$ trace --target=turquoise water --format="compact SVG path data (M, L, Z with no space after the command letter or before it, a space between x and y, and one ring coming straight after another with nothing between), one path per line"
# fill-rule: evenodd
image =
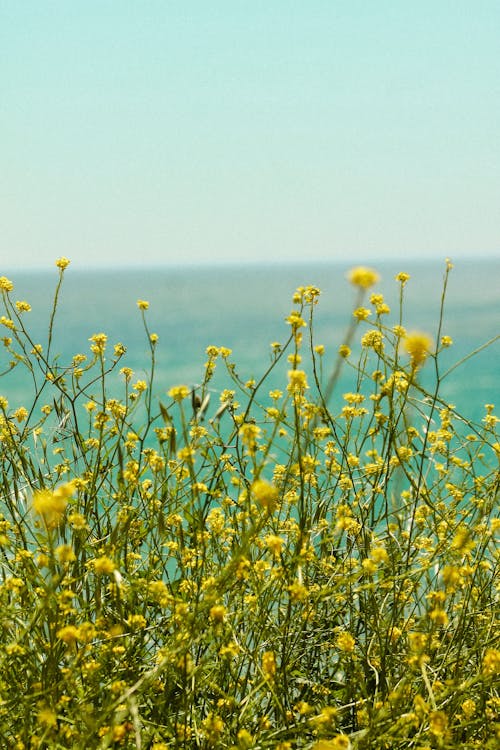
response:
M100 331L106 332L111 345L121 340L127 347L126 364L132 367L140 378L148 362L148 345L136 302L139 297L151 302L147 317L150 330L159 334L156 393L163 396L171 385L179 383L196 384L202 379L206 345L212 344L230 347L242 379L260 378L270 361L270 341L286 341L290 329L283 320L292 308L292 293L298 285L314 284L322 290L316 318L316 342L326 346L325 366L327 370L348 324L354 299L354 291L345 278L348 265L322 264L283 266L249 266L245 267L78 271L68 268L61 293L54 331L53 351L61 354L60 363L68 363L76 352L89 353L89 336ZM458 261L450 276L442 332L453 337L454 346L444 354L443 369L448 368L500 332L500 261ZM382 279L376 290L384 293L392 311L386 321L391 325L397 322L398 288L393 276L402 269L412 274L405 291L405 326L436 334L445 264L401 262L377 264ZM500 404L500 341L455 369L443 384L442 395L470 417L481 418L485 402ZM13 299L27 299L33 307L26 317L35 341L45 344L52 298L57 279L55 270L42 273L5 273L15 284ZM0 379L0 394L8 397L12 407L29 402L31 395L27 381L17 368ZM8 366L8 358L3 348L0 352L0 371ZM345 375L339 389L353 389L353 382Z

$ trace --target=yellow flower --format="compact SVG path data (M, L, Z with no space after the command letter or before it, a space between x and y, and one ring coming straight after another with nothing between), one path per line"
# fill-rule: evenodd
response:
M355 640L353 636L349 633L345 631L341 631L336 634L335 643L338 649L346 653L352 653L355 648Z
M21 422L25 420L28 416L28 411L23 407L19 407L14 413L14 415L18 422Z
M0 291L3 291L7 292L12 291L14 287L13 282L8 279L7 277L1 275L0 280Z
M149 302L145 300L140 299L138 300L137 301L137 305L140 310L144 311L148 309L149 307Z
M247 422L242 425L239 430L239 434L241 438L243 443L251 454L255 453L257 446L257 441L260 436L262 431L260 427L251 422Z
M6 317L6 316L2 315L0 318L0 324L1 324L12 330L15 330L15 325L12 319Z
M461 708L466 718L470 719L476 712L477 707L475 702L471 699L467 699L461 704Z
M69 266L70 262L70 260L63 256L56 260L55 265L62 271L63 271Z
M89 339L92 343L90 349L95 354L102 354L104 353L107 341L107 335L104 333L93 334Z
M55 551L57 557L59 562L64 563L72 562L77 559L74 551L71 545L67 544L64 544L57 547Z
M28 302L24 301L16 301L16 307L19 313L20 312L30 312L31 310L31 306Z
M249 748L251 748L254 743L254 740L251 734L247 730L243 728L244 729L240 729L237 735L238 748L241 748L241 750L246 750Z
M483 674L488 675L493 675L500 674L500 650L490 648L487 649L483 658L482 664L483 668Z
M73 625L68 625L61 628L57 631L56 636L62 641L67 644L72 644L77 640L78 636L78 628Z
M132 630L137 630L142 629L146 627L147 621L145 617L141 614L130 614L126 620L128 627Z
M209 746L216 746L224 730L225 726L221 717L213 713L209 713L205 720L202 722L203 726L203 732L206 740Z
M395 277L395 279L401 283L403 287L404 286L410 278L410 274L403 272L399 272Z
M179 386L174 386L169 390L167 395L175 401L180 403L184 399L189 396L190 390L188 386L184 385L177 385Z
M74 493L74 483L70 482L60 486L55 491L43 490L35 493L33 499L33 509L36 514L42 517L45 523L48 528L55 528L61 521L65 511L69 497Z
M368 309L364 307L359 307L353 312L353 316L358 320L365 320L371 315L371 311Z
M251 489L253 496L262 507L270 511L274 508L279 496L278 488L263 479L258 479L253 482Z
M274 680L276 672L276 659L275 655L273 651L265 651L262 657L262 671L265 679L270 681Z
M297 331L299 327L304 327L307 325L306 321L302 318L300 314L297 310L293 310L290 314L285 320L291 326L294 331Z
M57 716L56 712L52 709L48 707L43 707L38 711L37 718L37 723L41 726L47 728L55 728L57 725Z
M379 281L380 277L378 273L373 269L363 266L357 266L348 272L348 279L350 283L362 289L368 289Z
M92 561L94 570L98 574L111 574L115 569L115 565L112 559L104 555L96 558Z
M224 620L226 612L224 605L213 605L209 611L209 616L211 620L215 623L222 623Z
M279 556L281 552L284 543L284 539L282 537L272 534L268 534L264 539L267 547L271 553L275 556Z
M351 350L348 345L344 344L342 344L341 346L340 344L338 351L339 355L343 358L346 358L350 356L351 352Z
M410 358L412 369L416 369L422 365L425 361L432 348L433 344L432 338L427 334L419 332L412 332L414 333L409 333L403 341L403 346L405 350L410 356Z
M332 738L328 740L327 739L319 740L312 746L312 750L350 750L351 744L348 736L344 734L337 734Z
M437 736L443 736L446 732L448 725L448 719L444 711L436 710L432 711L429 717L429 726L431 733Z
M288 375L289 383L288 387L289 392L294 393L301 393L308 388L307 379L306 373L302 370L295 369L288 371Z

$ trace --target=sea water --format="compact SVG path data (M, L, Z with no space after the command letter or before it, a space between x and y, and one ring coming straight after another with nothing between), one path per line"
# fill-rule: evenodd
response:
M90 354L89 338L95 333L106 332L111 352L113 344L121 341L128 349L120 367L128 364L139 378L147 377L150 361L148 340L137 305L138 298L150 302L146 317L149 331L159 335L154 391L155 398L166 399L166 392L174 384L197 385L203 378L206 347L211 344L231 348L242 381L261 378L271 361L271 342L285 342L290 331L284 319L292 309L292 296L296 286L313 284L322 292L315 314L315 342L325 345L324 372L328 375L351 319L355 292L346 279L347 264L264 265L90 270L66 269L54 323L52 353L59 353L59 365L69 364L74 353ZM442 354L442 373L500 334L500 260L485 261L460 260L450 273L441 333L452 337L454 344ZM404 326L437 336L445 263L400 261L377 264L382 279L375 289L383 293L392 311L384 321L389 327L399 322L399 285L393 277L401 270L411 275L404 291ZM456 367L442 382L441 395L470 419L481 420L485 403L496 403L500 409L500 344L499 340ZM24 318L34 341L45 347L57 275L57 268L44 272L3 272L15 283L12 299L27 300L33 308ZM22 364L8 372L9 355L2 346L0 356L0 392L13 408L32 403L33 392L29 377L22 374ZM346 370L331 403L340 403L342 390L355 390L355 377ZM367 329L364 323L357 338Z

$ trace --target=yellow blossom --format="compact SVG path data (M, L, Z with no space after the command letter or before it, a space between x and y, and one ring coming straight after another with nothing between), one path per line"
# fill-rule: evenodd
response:
M282 537L272 534L268 534L264 539L267 547L271 553L275 556L279 556L283 547L284 541Z
M100 575L113 573L116 567L112 559L105 555L103 555L91 561L95 572Z
M103 354L105 350L107 341L107 335L104 333L98 333L90 337L89 340L91 344L90 348L93 353L99 355Z
M63 256L56 260L55 265L62 271L63 271L69 266L70 262L70 260Z
M273 651L265 651L262 657L262 671L265 679L270 681L274 680L276 672L276 659L275 655Z
M295 369L288 371L289 384L287 388L289 392L301 394L308 388L307 379L306 373L302 370Z
M357 266L350 270L348 274L348 279L350 283L362 289L368 289L379 281L380 277L376 271L370 268L363 266Z
M141 310L143 311L148 310L149 306L149 302L145 300L139 299L137 301L137 307Z
M71 545L67 544L64 544L57 547L55 551L57 557L59 561L64 564L76 560L76 556L74 551Z
M251 488L253 496L262 507L270 511L275 507L279 496L279 492L277 487L263 479L259 479L254 481Z
M8 279L7 277L1 275L0 280L0 291L3 291L8 292L12 291L14 287L13 282Z
M48 707L43 707L38 711L37 718L37 723L41 726L47 729L51 728L55 728L57 725L57 714L52 708Z
M58 638L62 641L67 644L72 644L77 640L78 636L78 628L73 625L68 625L59 629L56 634Z
M353 315L357 320L362 321L360 320L365 320L371 315L371 311L368 309L364 307L360 307L355 310L354 309Z
M42 517L45 523L48 528L55 528L61 521L67 505L68 500L72 495L74 491L74 482L59 486L55 491L43 490L36 492L33 497L33 509L36 514Z
M344 734L336 734L333 738L329 739L322 739L318 741L312 746L312 750L350 750L351 744L348 736Z
M349 633L345 631L339 631L336 635L335 640L335 644L338 649L346 653L351 653L354 651L356 642L353 636Z
M432 734L439 737L443 736L446 732L448 725L448 719L444 711L439 710L435 710L430 713L429 718L429 727Z
M493 648L487 648L482 662L483 674L490 676L500 674L500 650Z
M410 356L410 358L412 369L416 369L422 365L428 357L433 345L432 338L427 334L419 332L408 333L403 342L403 346L405 350Z
M174 386L169 390L167 395L175 401L180 403L184 399L189 396L190 390L188 386L184 385L177 385L179 386Z
M204 736L209 746L216 747L224 730L225 725L221 717L211 712L202 723Z
M226 608L222 605L213 605L209 611L209 616L213 623L222 623L224 620L226 612Z

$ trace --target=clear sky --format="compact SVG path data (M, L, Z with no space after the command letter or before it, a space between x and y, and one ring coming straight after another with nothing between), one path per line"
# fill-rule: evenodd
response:
M345 260L367 261L391 257L500 256L500 2L493 0L209 0L0 0L0 257L3 268L52 265L54 258L66 254L76 266L254 261Z

